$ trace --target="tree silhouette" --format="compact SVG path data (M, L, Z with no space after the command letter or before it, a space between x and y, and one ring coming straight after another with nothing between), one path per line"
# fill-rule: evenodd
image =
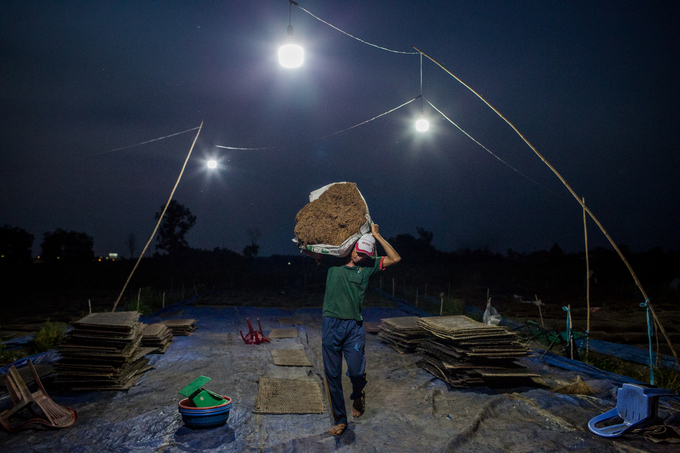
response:
M66 231L58 227L54 232L50 232L44 233L44 239L41 245L43 259L47 262L55 262L58 260L71 263L92 261L94 257L93 248L93 238L85 233L72 231Z
M172 199L169 204L158 231L156 249L163 250L171 254L189 247L185 237L186 233L193 227L196 221L196 216L192 215L188 208ZM161 211L155 214L155 219L158 220L165 206L161 206Z
M34 237L23 229L16 227L5 225L0 228L0 256L3 263L30 263L32 258L31 249L33 243Z
M247 258L255 258L259 251L260 246L257 243L259 239L261 234L258 228L253 229L248 229L248 234L252 243L243 248L243 256Z

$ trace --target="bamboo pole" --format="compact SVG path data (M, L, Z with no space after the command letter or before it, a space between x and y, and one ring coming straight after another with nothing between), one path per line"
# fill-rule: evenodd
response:
M203 121L202 121L188 154L186 158L177 180L172 190L168 200L159 218L155 228L141 253L138 258L116 301L114 304L112 311L116 311L115 310L123 295L129 283L141 260L152 241L158 229L168 207L172 199L186 167L188 161L191 155L203 125Z
M616 244L600 222L561 175L538 151L519 131L516 127L478 93L434 59L413 45L414 49L429 59L447 73L468 89L490 108L515 131L520 138L527 144L536 155L558 178L597 225L615 250L626 266L634 281L648 305L654 320L659 326L675 359L676 363L680 365L680 361L678 355L656 313L647 294L634 271Z
M586 270L586 288L587 310L586 340L586 358L588 357L589 349L590 327L590 281L589 254L588 240L587 227L587 218L585 208L585 198L582 198L582 205L584 206L583 213L584 232L585 244Z
M141 286L138 291L137 306L137 311L139 311L140 302L141 296Z
M537 294L535 294L536 305L538 306L539 314L542 328L545 329L544 323L542 315L541 302L538 298Z
M88 303L89 311L90 315L92 313L91 302L90 298L89 300L88 298Z
M440 295L441 304L440 305L440 316L444 315L443 314L444 296L444 294L443 291Z

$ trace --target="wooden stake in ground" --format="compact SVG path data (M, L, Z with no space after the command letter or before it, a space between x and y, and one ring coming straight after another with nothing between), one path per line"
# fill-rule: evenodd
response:
M162 308L165 308L165 292L163 292L162 301Z
M537 294L535 294L536 304L538 306L540 319L542 328L545 329L544 322L542 317L541 302L538 298Z
M571 313L570 304L567 305L568 309L568 315L570 330L568 333L568 338L571 360L575 359L574 358L574 350L573 331L573 327Z
M91 300L89 299L88 300L89 312L91 315L92 311L91 304Z
M444 315L443 314L443 313L444 295L445 295L442 291L442 293L440 293L441 304L440 305L440 316Z

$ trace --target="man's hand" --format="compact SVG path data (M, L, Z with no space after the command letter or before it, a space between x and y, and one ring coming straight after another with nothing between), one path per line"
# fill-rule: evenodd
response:
M376 240L381 244L387 255L383 260L383 268L393 265L397 263L401 260L400 256L388 242L380 235L379 230L379 226L373 222L371 225L371 231Z

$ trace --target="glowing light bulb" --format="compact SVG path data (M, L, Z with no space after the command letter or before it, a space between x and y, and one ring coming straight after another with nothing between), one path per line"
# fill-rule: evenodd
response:
M299 67L303 64L304 60L304 49L300 46L293 43L282 45L278 51L279 61L282 67L289 68L295 68Z
M416 130L420 132L424 132L428 130L429 128L429 123L425 118L421 118L416 121L415 126L416 126Z
M217 162L215 159L211 159L207 161L207 166L209 169L213 169L217 168Z
M304 50L301 46L297 44L294 35L293 27L289 24L287 31L287 36L286 43L279 48L278 55L280 64L286 68L296 68L301 66L304 61ZM291 3L291 9L292 7L292 1Z

